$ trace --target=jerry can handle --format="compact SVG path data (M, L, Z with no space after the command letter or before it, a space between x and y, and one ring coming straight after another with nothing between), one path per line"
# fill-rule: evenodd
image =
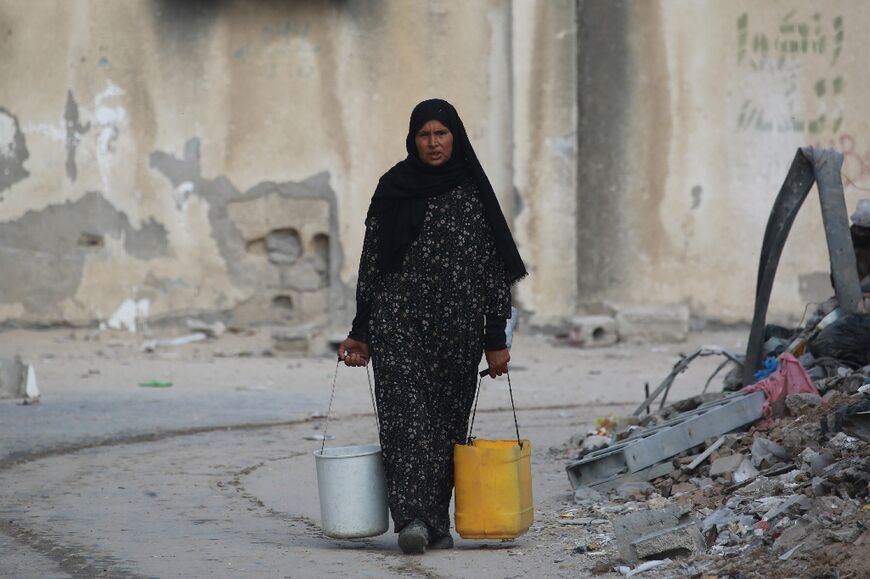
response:
M479 398L481 384L484 377L489 374L489 368L479 372L479 381L475 395L474 402L470 424L466 438L465 444L470 444L474 437L472 435L477 406ZM512 390L512 386L510 376L510 372L506 370L505 374L508 380L510 398L515 426L518 444L521 449L524 446L520 436L516 411Z

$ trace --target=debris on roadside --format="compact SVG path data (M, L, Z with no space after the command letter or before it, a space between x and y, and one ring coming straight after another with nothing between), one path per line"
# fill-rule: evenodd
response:
M143 382L139 383L139 387L154 388L168 388L173 386L173 382L169 381L153 379Z
M624 575L645 572L644 576L706 575L713 576L752 576L755 559L761 567L774 564L786 576L807 576L827 570L857 570L856 562L870 545L870 442L851 433L867 434L854 423L865 425L870 403L870 393L843 394L839 393L830 400L794 407L764 426L760 400L756 420L707 438L652 465L638 464L656 475L645 481L625 482L633 472L610 478L603 464L631 470L632 459L613 433L609 447L589 454L568 466L569 479L575 487L570 524L588 526L604 514L613 526L612 569ZM610 455L591 472L605 478L592 485L576 484L590 474L581 468L578 481L576 463L610 451ZM661 427L641 428L635 438L639 440L655 438L646 434ZM645 567L649 561L668 560L667 564ZM685 421L677 421L666 428L677 431ZM589 435L599 443L601 435Z
M685 369L690 357L685 355L668 378L628 419L603 416L586 436L572 439L576 459L565 467L575 494L570 524L586 527L604 515L613 529L598 525L614 543L607 551L613 570L625 576L754 576L773 564L782 576L814 576L832 573L866 572L861 562L870 543L870 387L870 366L855 368L829 361L828 366L848 370L810 374L819 361L806 353L798 357L783 350L764 378L740 391L726 396L707 394L677 401L649 415L643 414L668 390L674 377ZM720 353L719 349L706 347L705 352Z
M305 435L302 439L313 441L318 441L320 442L333 440L335 437L332 435L314 434L309 435Z
M662 343L667 342L684 342L688 336L690 325L690 310L685 304L647 304L645 305L634 305L617 308L607 308L608 312L577 316L569 321L564 333L557 335L558 343L577 348L591 348L611 346L619 342L633 341Z
M205 334L209 338L217 338L223 335L227 330L226 325L220 320L210 323L202 320L191 318L186 319L186 325L192 332Z
M194 333L173 338L157 339L153 339L147 340L142 343L142 351L150 353L155 351L161 348L174 347L185 345L206 340L210 337L205 332L196 332Z
M32 364L25 364L18 355L13 358L0 359L0 399L17 398L23 399L21 404L27 405L39 403L40 395L37 383L35 369Z

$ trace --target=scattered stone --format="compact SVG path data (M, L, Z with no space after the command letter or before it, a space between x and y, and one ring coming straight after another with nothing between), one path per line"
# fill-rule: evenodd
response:
M590 453L610 446L611 442L611 437L596 435L591 435L586 437L580 446L578 458Z
M735 519L736 515L734 511L727 507L722 507L706 517L702 523L702 531L706 533L711 527L723 528L727 526L729 522Z
M810 472L814 476L820 476L824 470L834 462L833 454L828 449L821 452L817 452L811 449L807 448L798 456L803 464L803 470Z
M789 395L786 397L785 402L787 408L792 416L802 414L808 409L820 405L822 401L821 397L812 393L798 393Z
M684 493L691 492L697 489L696 485L690 482L681 482L683 483L678 483L672 486L671 490L671 494L674 495Z
M788 527L780 533L780 535L775 541L773 546L774 552L779 553L785 552L801 542L808 536L812 527L808 522L801 520Z
M587 486L579 486L574 492L574 502L579 505L588 506L602 502L605 500L601 493Z
M754 478L759 474L758 470L754 467L750 458L743 458L743 459L738 467L733 473L733 479L735 483L741 483Z
M0 399L13 398L23 398L23 405L39 403L39 393L34 366L22 362L20 357L17 356L11 359L0 359Z
M628 499L639 500L647 497L655 492L655 488L647 482L626 482L617 487L616 491L619 496L624 499Z
M693 522L646 534L631 543L638 558L646 558L665 554L672 555L690 555L704 549L705 545L696 523Z
M792 454L797 454L807 447L812 445L820 440L821 436L821 427L817 421L810 422L804 421L796 421L783 428L783 433L781 442L783 447Z
M842 451L855 451L863 444L857 438L849 436L843 432L839 432L829 440L827 446Z
M808 510L811 504L811 500L803 494L796 494L786 498L776 497L767 497L776 500L769 501L775 505L763 514L762 520L767 521L772 521L782 514L786 513L791 509L796 506L803 510Z
M618 566L614 568L617 572L626 577L631 577L637 575L666 564L670 563L671 559L660 560L648 561L639 565L633 569L627 566Z
M219 337L225 333L227 329L225 324L219 320L212 323L208 323L204 321L196 319L187 319L186 324L189 329L195 332L200 332L211 338L215 338Z
M15 398L19 398L25 395L27 372L27 366L23 364L19 356L9 359L0 359L0 399Z
M646 535L660 531L675 528L681 524L682 511L676 505L672 505L667 508L660 510L648 510L632 512L618 516L613 519L613 526L616 540L621 557L627 561L636 561L638 556L633 543Z
M753 441L751 449L752 457L752 465L757 468L768 468L773 465L788 459L789 455L785 448L765 438L759 437L755 437Z
M712 464L710 468L710 476L733 475L745 458L741 453L736 453L731 455L716 459Z

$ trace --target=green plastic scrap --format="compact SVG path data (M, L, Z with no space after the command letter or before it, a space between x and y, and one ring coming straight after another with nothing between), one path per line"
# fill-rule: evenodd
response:
M152 379L146 382L143 382L139 384L140 387L161 388L167 388L172 386L174 384L170 381L164 381Z

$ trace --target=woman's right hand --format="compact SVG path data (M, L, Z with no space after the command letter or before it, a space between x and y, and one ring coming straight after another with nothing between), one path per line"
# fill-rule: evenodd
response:
M370 356L368 344L348 337L340 345L338 349L338 358L344 361L346 366L353 367L366 366Z

